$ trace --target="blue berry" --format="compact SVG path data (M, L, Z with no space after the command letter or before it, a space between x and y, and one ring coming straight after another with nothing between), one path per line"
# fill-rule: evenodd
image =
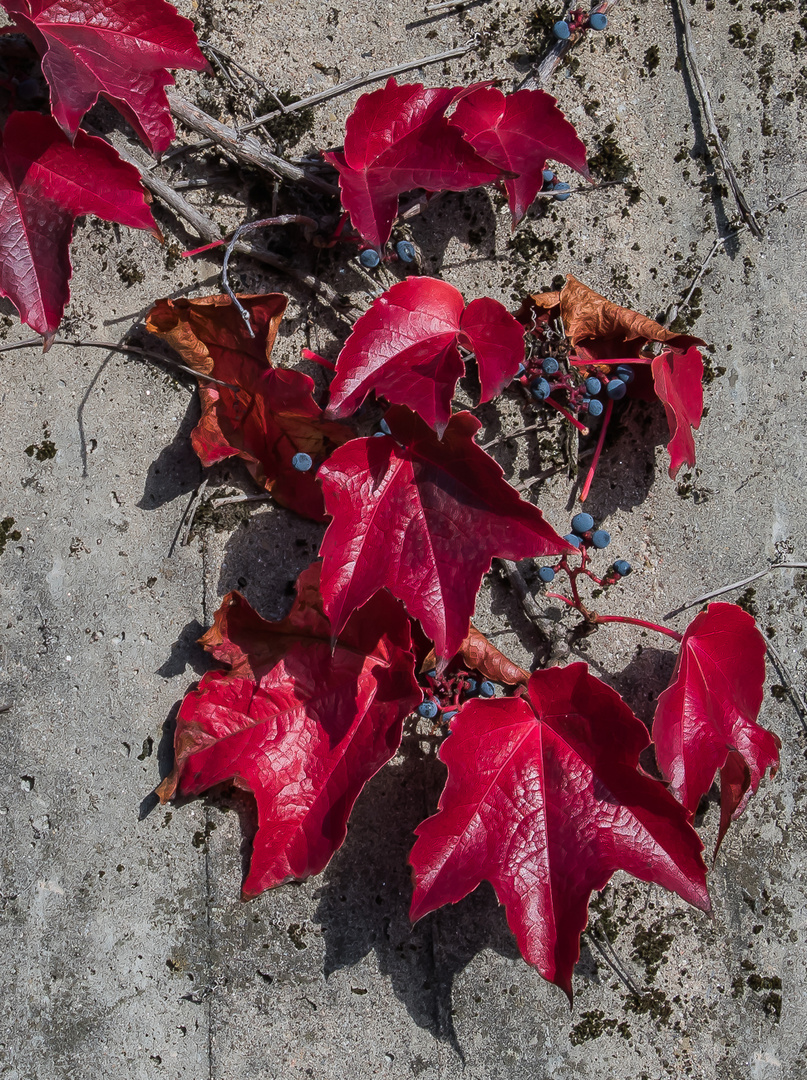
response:
M442 720L445 722L449 722L457 715L458 709L453 709L447 711L442 714Z
M385 433L383 431L373 432L373 437L384 437Z
M544 566L539 569L538 574L539 579L544 583L548 583L552 582L555 576L555 569L549 566Z
M556 38L560 40L567 40L570 36L570 29L568 23L563 20L558 20L553 27L553 33Z
M585 379L585 388L588 394L594 396L600 393L602 386L602 382L597 378L592 376Z
M478 682L475 678L471 678L466 681L465 686L465 690L466 694L476 694L478 687Z
M309 471L312 467L313 461L310 455L304 452L297 452L292 459L292 465L295 470L302 472Z
M559 182L554 185L555 199L558 202L567 200L570 197L571 193L570 185L565 182Z
M418 715L425 719L433 719L437 716L439 709L438 703L433 699L425 699L417 708Z
M611 540L610 534L605 529L599 529L592 533L591 541L594 547L598 549L602 549L608 546Z
M606 15L599 12L595 12L590 17L589 22L590 28L596 31L601 31L606 29L608 20Z
M594 521L591 515L585 512L580 512L573 517L571 523L572 528L575 533L581 536L592 529L594 525Z
M599 416L603 413L604 407L601 401L594 399L588 399L587 404L587 412L593 417Z
M514 376L514 379L518 379L526 373L526 369L524 363L520 364L518 369Z
M389 426L385 419L382 419L379 424L380 431L386 435L391 435L391 431Z
M542 175L544 184L550 186L554 185L555 178L555 174L553 170L549 169L544 169Z
M625 395L627 391L627 387L626 383L619 379L611 379L606 388L606 392L609 398L614 401L622 399Z
M410 264L416 262L416 250L414 245L408 241L399 241L396 245L396 252L400 260L406 264Z
M437 676L437 672L435 668L433 668L426 672L426 675L431 678L435 678Z
M569 533L571 534L566 534L563 538L565 541L574 547L579 549L581 545L581 540L578 536L573 533Z
M379 254L375 249L367 248L360 253L359 257L359 261L362 266L367 269L371 269L377 267L381 262Z
M550 375L556 374L559 370L559 362L553 357L547 357L542 362L542 369L545 375Z
M627 576L632 570L631 564L625 560L617 560L614 564L614 569L621 577Z
M615 372L616 378L629 385L633 380L635 374L631 366L626 365L618 365Z
M493 683L488 680L484 680L479 687L479 693L482 698L489 698L495 696L495 687Z
M532 382L530 389L533 396L537 401L543 401L550 396L552 388L548 381L543 378L538 378Z

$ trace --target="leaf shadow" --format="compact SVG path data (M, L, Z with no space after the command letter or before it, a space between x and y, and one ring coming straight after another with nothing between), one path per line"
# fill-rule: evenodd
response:
M669 650L644 645L621 671L616 674L601 666L590 656L586 657L587 662L607 684L617 691L635 714L650 731L659 695L669 684L677 657L677 650L674 645Z
M454 979L483 949L489 948L510 960L519 958L517 947L491 887L486 883L450 910L434 912L412 927L407 916L412 886L407 862L417 824L435 810L446 771L433 752L423 755L423 739L413 732L405 735L398 757L369 783L354 808L346 841L324 872L324 883L317 893L318 905L314 918L322 927L325 946L324 977L355 966L372 951L380 969L416 1024L450 1046L465 1061L452 1018L452 990Z
M149 466L142 495L137 505L139 509L150 511L155 510L196 489L201 483L203 468L190 443L190 435L200 416L198 397L194 395L171 442L164 446L157 457Z

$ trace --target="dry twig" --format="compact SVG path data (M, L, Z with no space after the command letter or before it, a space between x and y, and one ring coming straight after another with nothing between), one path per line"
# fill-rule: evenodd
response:
M768 567L744 579L731 583L690 600L663 616L665 622L692 607L708 601L716 597L746 586L760 579L775 570L786 569L807 569L807 563L774 563Z
M537 66L520 85L518 89L541 89L546 85L565 56L586 34L576 34L565 40L556 40L539 62ZM618 0L603 0L591 11L607 15L615 6ZM568 0L564 10L564 15L578 6L575 0Z

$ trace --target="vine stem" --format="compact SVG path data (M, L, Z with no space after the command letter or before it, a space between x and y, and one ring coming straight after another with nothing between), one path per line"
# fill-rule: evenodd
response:
M613 409L613 400L609 398L606 407L599 435L592 462L589 469L580 497L581 503L585 501L589 494L598 462L603 448L606 433Z
M604 623L624 623L655 631L670 637L680 643L683 639L683 635L678 632L666 627L644 620L631 617L614 615L595 615L595 621L596 625Z

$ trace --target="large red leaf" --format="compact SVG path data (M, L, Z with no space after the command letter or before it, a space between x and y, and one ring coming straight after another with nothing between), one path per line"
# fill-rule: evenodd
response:
M465 138L483 158L499 167L503 173L517 174L504 180L509 199L513 228L521 220L543 185L543 173L547 159L564 164L589 178L585 147L572 125L557 106L555 99L542 90L522 90L507 96L494 87L480 87L460 101L451 119L462 131Z
M448 122L445 111L461 97L475 88L426 88L421 84L399 84L391 77L383 88L361 96L346 123L344 151L323 156L339 170L342 203L355 229L372 245L382 247L389 238L393 222L398 213L398 196L417 187L433 192L443 190L462 191L491 182L499 176L500 170L480 157L464 139L459 128Z
M366 782L393 756L400 742L403 719L423 697L415 681L408 621L399 603L381 592L348 622L332 649L330 625L323 614L318 587L319 566L315 564L301 574L292 611L282 622L265 622L237 592L227 595L202 643L232 670L209 672L184 700L176 724L174 769L157 790L163 803L176 793L192 796L230 779L253 792L257 801L258 823L250 868L241 893L247 899L291 879L303 879L322 870L345 839L348 815Z
M241 316L226 296L158 301L147 316L147 329L168 341L192 369L238 388L234 389L200 380L202 416L191 437L193 447L206 467L233 455L242 458L258 484L267 489L278 502L313 520L324 520L322 493L316 479L316 466L336 447L351 438L352 433L344 426L325 419L312 394L314 381L297 371L272 367L270 359L276 333L288 300L281 294L266 294L239 298L249 312L255 336L250 339ZM291 462L297 452L308 453L315 465L307 472L296 471Z
M741 814L769 768L773 777L778 768L780 739L756 722L763 700L766 644L752 617L734 604L714 603L695 617L684 636L670 686L660 695L653 724L653 736L658 764L676 796L693 815L702 796L708 792L719 770L721 784L721 818L715 855L731 822Z
M617 694L579 664L538 671L531 676L527 697L470 702L461 708L439 753L449 772L438 813L421 824L410 858L415 884L411 913L413 921L447 903L456 903L486 879L492 883L525 959L571 997L571 979L592 890L602 889L617 869L665 886L705 911L709 909L701 844L684 811L662 785L638 769L639 754L648 744L646 729Z
M692 429L699 429L703 408L703 360L700 351L693 346L685 354L676 356L668 350L653 359L651 367L656 395L663 403L671 436L667 449L670 456L669 475L673 479L684 462L691 468L695 463L695 447Z
M200 51L191 21L181 17L166 0L0 0L18 29L30 37L42 58L42 71L50 86L53 117L70 137L75 136L82 118L102 94L121 112L156 154L166 149L175 135L164 87L175 82L166 67L205 70L209 65Z
M100 139L79 132L72 146L53 119L34 112L12 113L0 137L0 292L15 304L23 321L47 339L55 333L68 300L71 271L69 247L76 217L91 214L135 228L148 229L160 235L146 202L137 169L122 161L114 149Z
M483 401L489 400L511 381L524 357L523 327L496 299L484 298L472 301L466 308L460 291L444 281L426 277L411 277L387 290L357 322L336 362L336 375L330 387L331 403L328 411L335 416L351 416L372 390L392 402L409 406L442 435L449 420L454 389L465 368L459 349L460 345L475 352L480 374Z
M481 423L465 411L452 416L441 441L426 423L404 407L392 406L386 415L392 436L358 439L337 450L320 470L327 511L333 518L322 543L322 589L325 609L336 630L377 591L386 588L404 602L410 615L420 621L427 636L433 640L438 661L445 662L457 653L467 635L477 592L494 556L514 559L568 552L573 549L547 524L538 508L526 502L504 480L501 468L473 442Z

